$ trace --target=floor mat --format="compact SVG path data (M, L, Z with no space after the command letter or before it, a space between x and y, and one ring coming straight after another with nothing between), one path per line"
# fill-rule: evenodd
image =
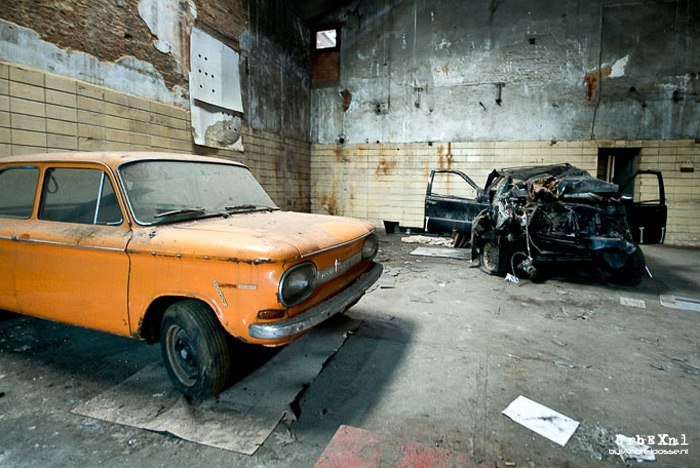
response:
M348 331L358 328L360 322L341 315L325 322L283 349L260 368L215 398L200 402L191 402L173 389L162 363L149 365L126 380L74 409L73 413L119 424L168 433L192 442L251 455L258 449L283 417L294 418L290 405L301 391L319 374L327 360L337 352L348 336Z

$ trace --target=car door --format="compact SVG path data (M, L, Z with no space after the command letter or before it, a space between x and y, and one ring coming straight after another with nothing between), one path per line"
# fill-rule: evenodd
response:
M110 174L106 169L96 165L86 166L56 165L44 168L39 201L35 216L17 232L14 280L19 311L26 314L127 336L130 332L127 310L127 290L129 270L129 259L125 251L131 232L125 217Z
M424 215L424 227L427 232L434 233L450 233L454 230L468 235L471 231L472 222L478 213L490 205L485 200L485 193L463 172L455 170L433 170L430 174L426 192Z
M15 311L18 309L15 290L15 265L17 232L29 223L33 212L40 171L39 166L18 164L0 167L0 309Z
M633 176L620 186L619 194L627 213L627 218L635 241L640 244L657 244L664 243L667 219L667 210L663 178L660 171L648 170L637 171Z

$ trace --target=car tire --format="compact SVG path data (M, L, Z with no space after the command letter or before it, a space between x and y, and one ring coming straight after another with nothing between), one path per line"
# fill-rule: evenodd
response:
M498 245L494 241L488 240L484 242L479 251L479 265L481 270L486 273L492 275L503 276L505 273L503 266L502 252Z
M217 395L226 388L229 382L231 363L227 334L207 305L195 300L183 300L172 305L166 310L161 325L161 349L167 373L177 390L190 397L197 399L203 399Z

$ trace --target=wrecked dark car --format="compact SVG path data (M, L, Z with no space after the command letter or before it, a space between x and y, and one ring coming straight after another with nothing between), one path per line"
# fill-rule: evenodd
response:
M470 178L460 171L433 171L430 176L425 207L425 229L429 232L453 231L456 246L465 246L464 238L470 240L473 259L478 259L480 268L490 274L503 276L509 273L539 281L556 266L567 265L594 267L604 280L625 284L637 284L646 270L644 256L638 244L639 236L632 236L625 204L633 211L639 205L652 216L635 216L647 223L647 239L657 243L663 241L666 219L662 179L658 173L661 195L653 204L635 204L629 197L624 197L625 205L620 199L620 189L617 184L594 178L586 171L565 163L545 166L516 167L492 171L488 177L484 189L479 189ZM436 174L447 172L451 176L466 181L466 192L458 196L435 193L433 185Z

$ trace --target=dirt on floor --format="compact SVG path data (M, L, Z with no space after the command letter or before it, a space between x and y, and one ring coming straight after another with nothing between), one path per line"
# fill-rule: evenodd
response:
M496 466L617 466L625 464L616 453L616 434L645 439L658 454L655 466L694 466L700 446L700 381L699 312L666 308L660 304L660 294L700 299L700 251L666 246L643 246L652 278L647 277L636 287L608 285L587 272L567 271L538 285L525 280L514 284L469 267L470 261L409 255L418 245L401 242L402 235L381 236L379 260L386 266L383 278L347 315L363 321L296 401L297 421L282 422L254 455L248 456L183 441L173 436L107 423L71 413L72 409L114 386L147 365L161 359L159 347L122 338L7 313L0 320L0 466L42 467L47 466L312 466L341 425L350 425L388 437L466 453L471 461ZM520 394L581 422L564 448L500 414ZM665 451L688 450L688 454L661 454ZM670 446L671 438L687 445Z

